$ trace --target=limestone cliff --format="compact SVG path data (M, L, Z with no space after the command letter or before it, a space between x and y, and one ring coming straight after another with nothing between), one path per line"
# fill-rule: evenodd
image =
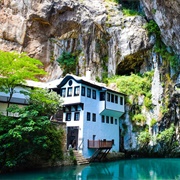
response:
M163 0L165 1L159 0L155 0L151 1L147 0L141 0L142 6L147 18L150 19L154 19L158 25L161 31L161 36L163 40L167 46L171 46L176 53L180 55L180 0L172 0L174 1L168 0Z
M124 16L121 10L121 6L117 4L102 0L92 1L94 0L58 0L54 1L50 0L36 0L26 1L22 0L18 1L14 0L5 0L1 1L0 20L1 29L0 30L0 49L10 51L8 50L26 51L29 55L39 59L44 63L49 74L48 80L59 77L62 73L62 72L55 61L61 54L64 51L74 52L78 50L80 53L78 57L79 74L84 75L87 67L91 69L93 79L100 77L100 79L104 71L110 75L119 72L121 75L128 70L128 66L132 66L130 71L134 71L134 68L138 68L143 61L140 57L138 64L136 59L133 60L136 62L129 62L127 57L138 52L142 55L144 50L150 47L151 43L143 26L147 21L141 16L128 17ZM122 61L125 61L126 67L123 65L117 68ZM125 71L121 73L121 70Z

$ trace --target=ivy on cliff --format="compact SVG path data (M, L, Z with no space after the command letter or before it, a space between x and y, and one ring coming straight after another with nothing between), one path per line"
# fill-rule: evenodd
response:
M115 83L119 91L120 92L125 93L127 96L126 103L128 103L131 108L129 113L133 124L139 126L144 127L145 123L146 120L144 115L142 113L142 107L147 107L145 108L150 109L152 108L151 93L151 88L152 78L154 73L152 70L151 72L147 72L142 75L143 74L132 74L129 76L114 76L110 78L108 83ZM139 97L141 97L144 99L143 104L139 105Z
M76 72L77 59L77 55L69 52L66 52L64 51L57 60L57 61L59 64L59 65L63 70L63 75L68 74L66 73L70 73L75 74Z
M149 37L151 35L155 35L156 39L156 42L154 47L154 51L158 54L164 59L162 60L168 60L166 61L170 62L170 66L175 70L178 72L180 67L178 63L178 57L173 51L171 48L172 47L168 47L162 42L161 38L161 34L160 29L157 24L154 20L150 20L144 27L148 32Z

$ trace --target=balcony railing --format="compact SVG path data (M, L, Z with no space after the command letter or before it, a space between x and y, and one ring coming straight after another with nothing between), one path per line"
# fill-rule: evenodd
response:
M113 142L113 140L109 141L105 140L96 140L98 141L92 140L88 140L88 148L103 148L101 149L106 148L112 148Z

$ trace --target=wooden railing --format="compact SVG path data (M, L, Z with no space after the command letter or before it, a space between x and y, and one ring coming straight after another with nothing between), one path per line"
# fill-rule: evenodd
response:
M109 141L105 140L95 140L97 141L93 140L88 140L88 148L112 148L113 142L113 140Z

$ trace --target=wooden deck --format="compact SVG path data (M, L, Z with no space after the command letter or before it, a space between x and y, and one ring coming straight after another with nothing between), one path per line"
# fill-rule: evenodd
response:
M88 148L95 149L108 149L112 148L113 142L113 141L100 140L94 141L96 140L88 140Z

